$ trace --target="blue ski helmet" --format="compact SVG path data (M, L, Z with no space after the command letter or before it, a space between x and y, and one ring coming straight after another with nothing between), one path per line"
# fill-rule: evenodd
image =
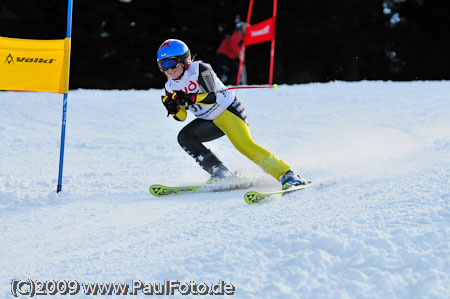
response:
M177 59L184 64L183 65L186 70L191 62L191 55L190 51L188 47L185 43L180 40L174 39L168 39L162 43L157 52L157 61L159 69L162 71L167 68L161 66L164 61L173 58Z

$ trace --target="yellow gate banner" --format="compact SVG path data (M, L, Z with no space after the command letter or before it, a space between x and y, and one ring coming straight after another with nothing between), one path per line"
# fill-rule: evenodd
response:
M37 40L21 39L0 37L0 90L37 91L47 92L68 93L71 43L71 39L67 38L60 40Z

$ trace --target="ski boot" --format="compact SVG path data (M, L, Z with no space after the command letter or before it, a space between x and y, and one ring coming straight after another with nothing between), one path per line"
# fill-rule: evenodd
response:
M290 188L293 186L305 185L311 183L311 181L308 181L300 176L295 174L292 170L288 170L286 173L281 176L280 177L280 181L282 185L282 190L285 190Z
M210 179L207 182L208 184L215 183L219 182L223 180L227 180L234 179L235 177L235 175L229 171L227 167L222 163L212 167L213 171L213 172Z

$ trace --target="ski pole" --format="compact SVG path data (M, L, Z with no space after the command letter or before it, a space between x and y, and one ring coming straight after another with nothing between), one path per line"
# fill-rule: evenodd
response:
M275 91L278 87L277 84L272 84L274 85L255 86L235 86L227 88L230 90L235 89L248 89L265 88L273 88Z

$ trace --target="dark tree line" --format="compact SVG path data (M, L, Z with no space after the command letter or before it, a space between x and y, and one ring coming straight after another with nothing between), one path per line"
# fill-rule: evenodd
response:
M348 0L334 1L314 0L292 1L278 0L274 77L274 82L289 84L338 80L427 80L450 79L450 0ZM197 58L215 65L215 53L222 39L232 32L237 21L246 19L249 0L217 0L213 1L185 0L152 1L148 0L74 0L70 88L131 89L161 88L165 80L156 67L156 52L160 44L167 38L177 38L185 41ZM0 36L36 39L58 39L65 37L67 5L67 0L0 0ZM268 83L270 43L249 46L246 51L246 61L249 84ZM257 23L272 16L272 0L255 0L251 23Z

